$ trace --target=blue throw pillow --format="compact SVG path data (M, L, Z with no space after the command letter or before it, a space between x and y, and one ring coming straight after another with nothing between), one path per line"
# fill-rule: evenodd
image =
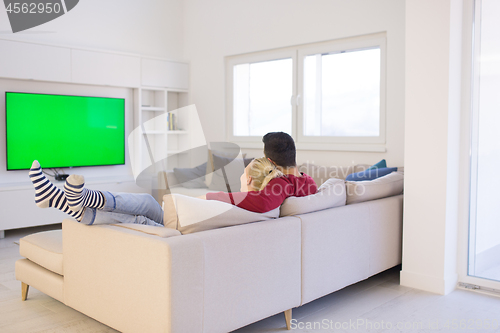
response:
M386 175L393 172L397 171L397 168L378 168L376 169L368 169L364 171L356 173L351 174L346 177L346 181L361 181L372 180Z
M382 159L382 160L375 164L371 166L366 170L369 170L374 169L387 168L386 160L384 159Z

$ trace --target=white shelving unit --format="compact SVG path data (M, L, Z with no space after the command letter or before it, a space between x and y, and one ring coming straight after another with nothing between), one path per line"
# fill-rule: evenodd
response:
M184 166L188 161L184 161L183 151L189 147L189 118L176 110L188 104L188 94L187 90L175 89L171 89L160 87L141 87L135 90L136 114L135 124L141 128L142 137L141 135L140 142L136 143L137 155L134 162L137 166L137 170L141 170L148 166L165 158L168 156L167 165L159 165L151 172L156 173L165 169L170 170L178 166ZM168 130L167 117L168 113L175 114L176 120L177 130Z

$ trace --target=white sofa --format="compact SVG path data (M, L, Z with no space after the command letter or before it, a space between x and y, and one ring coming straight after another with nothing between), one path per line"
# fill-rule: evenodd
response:
M131 225L107 225L85 226L69 218L63 221L62 250L56 264L39 262L36 252L36 240L25 240L21 242L21 254L28 258L16 262L16 276L25 286L29 284L81 312L107 325L124 332L228 332L273 315L300 306L401 263L401 246L403 194L294 216L181 235L176 229ZM49 267L59 267L59 260L63 270L58 272Z

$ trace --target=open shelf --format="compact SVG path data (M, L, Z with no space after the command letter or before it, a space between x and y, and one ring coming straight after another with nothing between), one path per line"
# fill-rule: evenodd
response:
M142 105L141 110L146 111L151 111L162 112L166 111L166 108L164 107L159 107L147 106L143 106Z
M167 153L167 155L180 154L187 154L187 151L177 150L168 150Z
M168 132L169 131L154 130L150 130L148 131L144 131L143 134L153 134L155 135L160 134L164 134Z
M156 87L141 87L134 90L135 108L134 120L135 126L141 126L142 130L141 133L134 143L134 169L140 171L151 164L151 157L160 159L169 156L164 167L170 170L176 167L184 167L192 165L192 157L189 153L190 149L190 136L192 132L190 129L190 117L188 113L183 112L182 108L188 105L188 95L187 90ZM175 130L169 130L168 121L172 119L171 115L175 115L175 122L177 126ZM151 171L153 174L161 170L164 166L156 165Z
M188 134L188 131L184 130L167 130L166 133L169 134Z

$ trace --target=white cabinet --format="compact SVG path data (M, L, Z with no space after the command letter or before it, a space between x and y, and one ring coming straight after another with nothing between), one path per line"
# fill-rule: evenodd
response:
M129 87L136 87L140 86L141 66L139 57L111 53L71 49L71 56L72 82L77 83Z
M142 70L141 85L145 86L164 87L174 89L187 90L189 87L189 65L186 63L175 62L155 59L147 58L142 58Z
M141 86L160 87L172 90L185 92L189 87L189 67L187 63L144 57L138 54L124 54L98 50L89 50L59 46L44 45L35 43L5 40L0 39L0 77L8 78L83 84L101 85L121 87L137 88Z
M31 183L23 183L21 184L0 184L0 201L7 204L2 205L2 217L0 220L0 237L3 230L7 230L34 226L61 223L64 219L70 216L54 208L42 209L36 206L34 199L35 191ZM86 187L96 190L105 190L115 192L144 193L145 189L138 187L130 177L117 177L100 180L87 179ZM58 188L63 189L64 182L53 181Z
M20 79L29 79L43 81L70 82L71 76L70 49L68 48L43 45L13 41L4 40L0 40L0 77Z

